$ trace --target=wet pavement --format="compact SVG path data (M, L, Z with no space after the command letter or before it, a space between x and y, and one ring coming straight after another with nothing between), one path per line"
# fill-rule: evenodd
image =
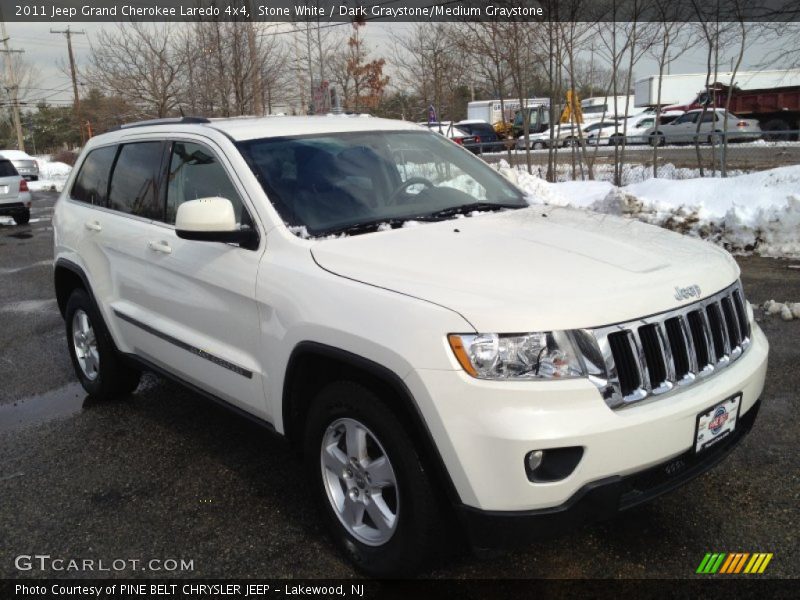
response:
M42 219L25 227L0 224L0 568L0 577L87 576L127 575L221 577L347 577L358 576L329 543L295 456L280 439L169 381L149 374L131 398L102 404L88 400L72 374L64 338L64 326L52 296L52 235L49 222L54 194L35 194L34 218ZM800 573L797 452L800 321L786 322L757 313L771 344L770 368L761 411L752 433L726 460L709 473L670 494L608 522L596 524L522 550L478 558L464 553L446 557L425 576L507 578L532 577L691 577L706 552L774 552L767 575L797 577ZM145 571L128 566L118 571L95 573L17 571L13 558L21 554L49 554L53 557L103 559L181 559L194 561L189 571ZM750 301L800 301L800 269L790 267L799 262L742 257L743 280Z

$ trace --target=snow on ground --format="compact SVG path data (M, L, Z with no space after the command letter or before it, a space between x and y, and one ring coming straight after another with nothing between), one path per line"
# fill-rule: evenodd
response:
M713 241L736 253L755 252L763 256L800 257L800 165L722 178L648 178L617 188L607 181L574 181L553 184L519 169L513 169L501 160L499 170L519 185L527 194L530 202L587 209L599 212L626 216ZM668 164L663 172L674 175L680 171Z
M58 192L62 191L72 167L62 162L50 162L48 157L36 157L39 167L39 180L28 182L28 186L31 191L54 191Z

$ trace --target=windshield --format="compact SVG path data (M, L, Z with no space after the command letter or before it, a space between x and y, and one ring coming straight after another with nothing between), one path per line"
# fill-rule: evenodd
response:
M437 220L454 216L463 208L466 215L473 210L495 210L528 206L521 192L488 165L439 134L422 131L388 131L384 132L360 132L258 139L238 143L240 150L286 225L303 228L311 235L325 235L342 232L357 233L398 226L409 220Z

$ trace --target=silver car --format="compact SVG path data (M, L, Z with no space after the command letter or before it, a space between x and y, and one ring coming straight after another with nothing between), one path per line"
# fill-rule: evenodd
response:
M39 168L37 160L33 157L24 152L17 150L1 150L0 157L9 160L13 164L20 176L29 181L37 181L39 178Z
M728 111L726 123L726 111L722 109L697 109L688 111L670 123L661 126L650 135L650 144L659 145L677 143L694 143L696 139L701 143L708 143L712 144L721 143L724 137L729 141L742 141L760 139L762 132L759 123L753 119L743 119ZM698 120L700 125L698 132Z

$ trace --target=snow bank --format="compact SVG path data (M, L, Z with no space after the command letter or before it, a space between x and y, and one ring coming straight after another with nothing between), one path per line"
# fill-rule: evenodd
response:
M532 203L577 207L605 213L623 215L716 242L734 252L755 252L763 256L800 257L800 166L791 166L725 178L647 179L618 188L605 181L576 181L552 184L501 162L499 169L523 189ZM671 165L667 165L662 173L679 174Z
M61 192L73 167L61 162L50 162L47 157L37 157L37 161L39 165L39 180L28 182L28 186L31 191L43 191L41 190Z

